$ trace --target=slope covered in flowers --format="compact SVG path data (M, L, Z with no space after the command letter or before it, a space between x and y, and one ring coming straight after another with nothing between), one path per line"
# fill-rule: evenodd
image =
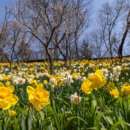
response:
M14 63L13 68L11 72L9 70L9 64L5 63L0 63L0 126L0 130L6 129L7 130L73 130L130 130L130 58L125 58L121 63L118 59L96 60L69 61L69 69L64 68L63 65L64 63L60 61L55 62L55 74L50 76L48 68L48 62L40 63L23 63L19 64Z

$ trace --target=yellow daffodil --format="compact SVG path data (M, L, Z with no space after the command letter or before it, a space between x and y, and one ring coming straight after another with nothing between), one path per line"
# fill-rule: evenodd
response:
M16 104L18 101L18 97L16 95L12 94L14 91L14 87L10 86L12 87L0 87L0 108L4 109L2 110L7 110L8 109L12 106Z
M5 86L8 87L11 85L9 81L5 83Z
M124 85L121 90L124 95L129 95L130 93L130 85L126 86Z
M119 96L119 91L116 89L112 89L110 92L110 93L114 98L118 98Z
M46 81L45 79L43 82L44 85L47 85L48 83L47 79Z
M109 91L113 90L115 87L115 83L113 82L109 82L107 88Z
M27 91L29 98L30 103L34 105L33 106L37 109L35 110L39 110L38 111L42 109L42 107L48 105L50 103L49 96L50 98L50 93L44 89L43 90L43 86L41 85L39 85L35 88L34 88L30 86L27 87Z
M11 117L16 115L16 112L12 110L13 111L9 111L9 116Z
M105 85L106 81L106 80L103 76L103 75L102 71L98 70L95 70L97 71L93 74L89 75L88 81L89 79L93 84L94 89L98 89L97 88L102 86Z
M37 81L35 80L31 80L30 83L33 87L38 85Z
M91 94L92 88L91 87L92 83L88 80L87 80L83 82L81 88L82 91L87 94Z

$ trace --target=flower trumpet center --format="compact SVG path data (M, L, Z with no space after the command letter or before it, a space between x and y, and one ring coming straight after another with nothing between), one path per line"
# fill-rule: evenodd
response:
M37 90L35 93L35 99L37 100L41 100L43 97L45 95L43 90Z
M10 96L10 95L9 91L5 88L2 88L0 94L0 99L4 99Z

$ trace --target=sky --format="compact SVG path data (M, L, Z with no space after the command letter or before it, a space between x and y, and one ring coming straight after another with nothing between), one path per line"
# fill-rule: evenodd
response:
M13 4L15 0L0 0L0 21L3 19L5 11L5 7L8 6L12 5Z
M114 1L116 0L92 0L91 7L90 6L91 10L92 16L91 16L93 20L92 24L93 24L97 23L95 22L97 18L100 7L101 9L102 4L106 3L104 2L109 2L109 3Z

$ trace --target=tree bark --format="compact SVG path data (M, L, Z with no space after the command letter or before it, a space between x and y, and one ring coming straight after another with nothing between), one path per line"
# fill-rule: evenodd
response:
M129 21L130 16L130 12L129 12L127 17L127 21L126 28L123 35L120 46L119 45L118 54L119 58L122 59L123 52L123 48L125 41L126 38L130 27L130 19Z
M121 57L122 59L123 49L123 48L127 34L129 29L128 28L127 26L126 28L122 38L121 43L119 47L118 54L120 59Z
M45 47L46 51L49 61L50 69L50 74L54 74L54 62L53 55L51 55L47 47L46 48Z

